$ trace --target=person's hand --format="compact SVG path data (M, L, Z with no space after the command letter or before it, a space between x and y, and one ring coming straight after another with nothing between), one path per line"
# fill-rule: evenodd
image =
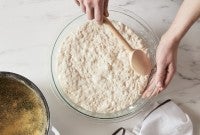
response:
M166 33L161 39L159 44L157 48L156 55L156 61L157 67L156 72L153 76L151 80L147 86L142 96L143 98L148 97L150 97L156 95L167 87L167 86L172 79L174 75L176 70L176 66L177 52L178 48L179 40L172 39L169 35L168 37Z
M75 0L75 1L81 8L83 12L87 14L89 20L95 19L99 24L102 24L103 22L103 16L107 16L106 17L109 15L108 12L107 8L108 6L108 0Z

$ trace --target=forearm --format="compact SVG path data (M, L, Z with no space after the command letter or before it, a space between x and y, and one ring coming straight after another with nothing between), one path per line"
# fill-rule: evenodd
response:
M200 0L184 0L184 1L181 6L173 22L168 30L165 35L166 35L172 39L177 41L179 42L192 25L200 16Z
M200 16L200 0L184 0L175 18L170 27L164 35L162 36L159 44L156 51L156 61L157 67L156 72L150 83L148 85L145 92L143 93L143 97L149 97L149 93L153 91L152 95L150 96L155 95L159 93L161 91L165 89L172 79L175 73L176 69L176 65L178 46L180 41L192 25ZM156 83L156 88L155 86Z

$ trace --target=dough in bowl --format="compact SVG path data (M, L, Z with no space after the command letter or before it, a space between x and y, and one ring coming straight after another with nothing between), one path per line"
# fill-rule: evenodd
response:
M149 75L142 76L138 74L130 67L129 60L129 56L128 52L124 47L105 25L99 25L93 21L89 21L80 27L70 35L66 37L60 47L56 68L59 82L67 98L79 106L87 110L92 112L103 113L113 113L119 111L128 107L136 102L137 99L140 98L142 92L146 86L148 81ZM112 21L114 25L129 43L133 48L140 49L142 50L149 56L147 49L144 44L142 39L135 34L130 28L120 22Z

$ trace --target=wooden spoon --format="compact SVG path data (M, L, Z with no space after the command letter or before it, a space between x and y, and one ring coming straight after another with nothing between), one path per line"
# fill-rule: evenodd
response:
M137 49L133 49L129 44L119 32L113 25L109 20L108 18L104 17L104 23L118 39L124 46L128 51L129 53L130 58L129 61L130 59L130 64L133 70L134 69L138 74L145 75L146 75L150 73L152 68L152 66L150 60L147 56L143 51Z

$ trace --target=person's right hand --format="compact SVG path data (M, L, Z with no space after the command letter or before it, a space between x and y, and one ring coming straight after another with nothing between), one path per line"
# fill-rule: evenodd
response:
M99 24L102 24L103 22L103 16L107 16L106 17L109 15L108 12L107 8L108 6L108 0L75 0L75 1L81 8L83 12L87 14L89 20L95 19Z
M146 89L143 94L143 98L157 95L157 94L165 89L168 85L172 79L175 73L176 69L176 63L178 47L180 40L181 39L173 39L173 33L169 32L168 33L168 34L163 35L157 48L156 53L156 60L157 68L156 72L153 76Z

